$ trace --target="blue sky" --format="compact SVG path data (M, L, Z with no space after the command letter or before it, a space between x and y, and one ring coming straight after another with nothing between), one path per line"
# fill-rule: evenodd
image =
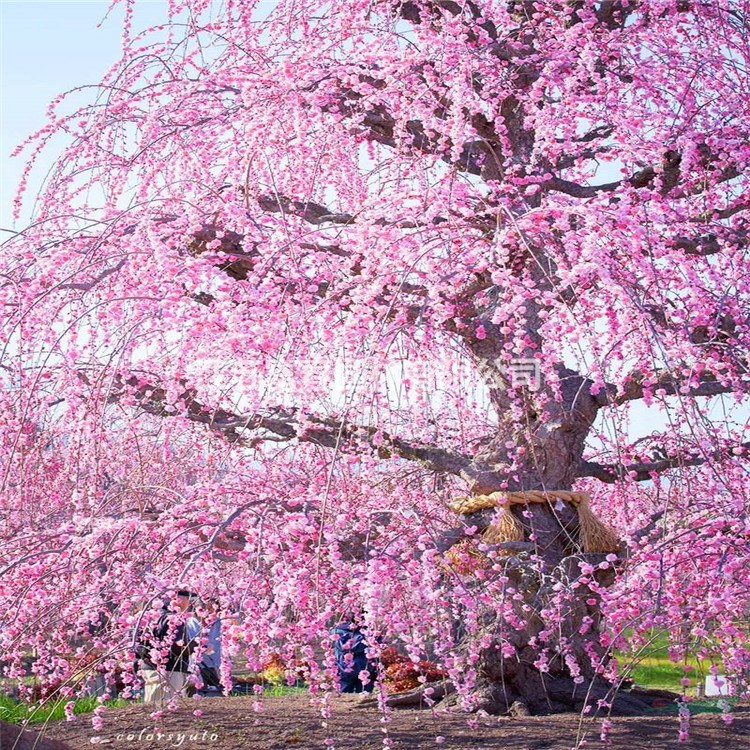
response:
M10 159L10 153L27 135L45 124L45 110L50 100L60 93L80 85L96 83L102 75L119 57L122 11L119 5L101 25L110 4L109 0L0 0L0 229L12 228L11 203L23 166L23 158ZM141 28L163 20L166 14L166 0L138 0L135 13L135 29ZM37 170L37 179L41 178L54 157L54 151L50 151ZM1 233L0 241L9 235Z

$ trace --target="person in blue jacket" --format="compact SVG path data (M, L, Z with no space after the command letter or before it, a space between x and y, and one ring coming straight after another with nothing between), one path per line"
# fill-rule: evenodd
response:
M341 621L331 631L335 659L338 672L339 688L342 693L353 693L372 692L377 674L376 663L372 660L368 660L366 652L368 645L366 633L366 628L352 621ZM362 671L369 673L369 680L363 683L361 676Z
M202 695L221 695L224 689L220 674L222 654L221 619L219 615L219 601L213 597L204 601L197 611L196 616L190 619L187 624L188 637L197 643L202 643L200 663L196 664L203 687L198 692Z

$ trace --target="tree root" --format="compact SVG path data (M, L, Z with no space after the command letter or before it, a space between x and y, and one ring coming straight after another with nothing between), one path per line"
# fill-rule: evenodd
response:
M492 715L502 715L520 718L525 716L584 711L588 716L607 715L636 716L658 711L679 700L681 696L670 691L637 687L617 690L614 686L599 679L585 684L576 684L570 677L558 677L545 682L541 690L540 686L528 685L526 692L496 683L486 683L474 691L472 712L482 711ZM425 684L406 692L388 695L384 703L391 708L426 708L435 706L441 711L466 713L461 697L448 679ZM360 699L355 705L364 708L378 706L377 697L369 695Z
M384 703L389 707L429 707L433 705L455 691L453 684L446 679L425 684L406 692L388 695ZM371 707L378 704L376 697L370 696L357 702L357 707Z

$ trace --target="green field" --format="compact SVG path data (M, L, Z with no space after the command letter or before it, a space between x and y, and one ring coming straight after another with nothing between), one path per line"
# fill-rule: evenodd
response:
M0 720L17 724L24 722L28 724L40 724L52 720L61 720L65 718L64 707L68 700L50 699L40 704L32 704L19 701L9 696L0 694ZM83 697L75 700L73 714L83 714L92 712L99 704L96 697ZM104 702L106 706L125 706L129 703L121 698Z
M683 661L675 662L670 658L668 637L665 632L654 633L647 645L635 651L617 653L616 658L621 670L625 673L627 677L640 686L669 690L679 693L685 691L688 696L695 696L697 686L702 684L709 673L711 662L707 660L699 660L695 654L689 654ZM690 684L684 687L680 681L684 678L690 679Z
M712 665L710 660L698 658L695 653L689 653L683 660L676 662L670 658L668 635L664 632L655 632L646 646L632 652L619 652L615 655L622 674L638 686L655 689L667 690L680 694L684 694L690 699L690 709L692 713L707 712L721 712L720 699L716 697L704 698L698 688L703 686ZM677 711L678 705L669 704L664 707L664 711ZM736 698L729 697L724 699L731 707L738 703ZM683 678L690 680L686 686L682 684ZM721 671L721 663L718 658L715 662Z

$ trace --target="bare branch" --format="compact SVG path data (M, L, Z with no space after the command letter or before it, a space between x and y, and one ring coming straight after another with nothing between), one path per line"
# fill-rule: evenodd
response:
M742 200L735 205L719 210L713 211L710 215L711 219L717 220L729 218L745 210L750 209L750 201L746 200Z
M658 175L662 178L661 191L663 195L667 193L679 182L680 174L681 153L671 150L664 152L660 171L653 166L647 167L635 173L626 180L620 180L600 185L586 186L571 182L558 177L554 176L545 181L542 186L545 190L560 192L574 197L585 198L592 197L602 193L611 192L627 184L635 188L643 188L652 186Z
M62 284L57 288L61 290L66 289L72 289L87 292L94 288L97 285L105 278L118 271L125 265L126 259L123 258L121 261L114 266L106 269L99 273L95 278L88 282L74 282Z
M658 178L660 182L660 194L666 195L679 185L684 176L681 168L682 156L680 152L670 149L665 151L660 166L648 166L640 170L627 179L599 185L582 185L554 176L541 183L541 187L548 191L558 192L579 198L588 198L604 193L612 192L625 185L638 189L653 187ZM736 165L730 164L717 169L714 164L719 158L706 144L699 144L698 148L701 153L701 166L707 171L707 176L697 185L681 193L678 197L702 193L709 187L729 180L739 176L740 170ZM727 215L743 210L738 209Z
M679 237L674 240L674 246L689 255L704 256L716 254L725 249L728 244L737 247L747 247L750 243L750 238L746 229L738 229L736 230L720 231L702 234L692 237Z
M296 216L313 225L318 225L326 223L347 225L356 223L356 217L350 213L335 212L319 204L309 201L300 200L281 195L261 195L257 199L259 205L262 210L272 213L281 213ZM435 217L428 223L413 219L398 218L392 219L381 217L371 222L377 226L393 226L403 229L411 229L437 225L445 223L449 220L442 217ZM348 257L352 254L336 246L314 246L308 243L302 246L342 256Z
M554 169L559 171L573 167L582 161L596 159L606 153L614 151L614 146L605 144L602 144L595 147L586 148L579 151L572 150L557 158L554 163ZM574 183L561 180L560 184L566 189L571 185L577 185ZM558 192L564 192L564 190L558 190Z
M589 143L593 141L609 137L614 131L614 126L607 124L603 124L594 128L581 137L575 140L579 143Z
M559 192L577 198L589 198L607 192L612 192L622 185L622 181L616 181L600 185L586 186L553 176L542 183L542 188L548 191Z

